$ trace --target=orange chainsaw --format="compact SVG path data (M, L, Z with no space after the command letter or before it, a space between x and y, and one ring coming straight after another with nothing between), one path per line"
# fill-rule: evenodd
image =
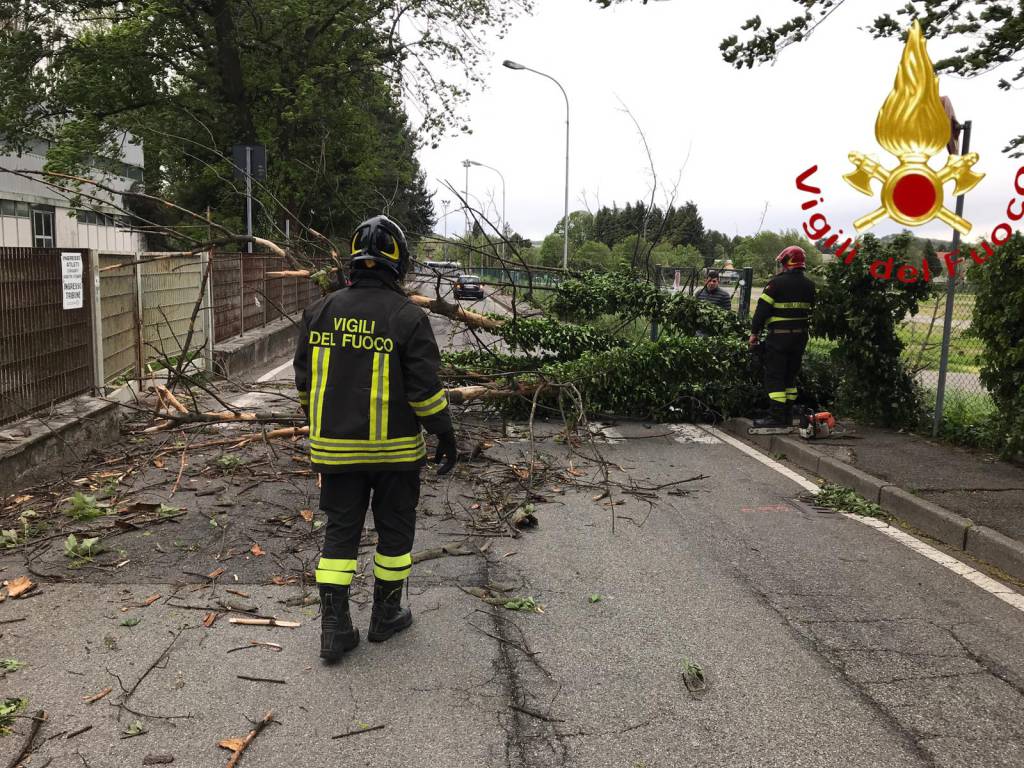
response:
M826 411L818 412L808 410L800 417L800 425L798 429L800 436L806 439L814 439L827 438L836 431L836 421L832 414Z

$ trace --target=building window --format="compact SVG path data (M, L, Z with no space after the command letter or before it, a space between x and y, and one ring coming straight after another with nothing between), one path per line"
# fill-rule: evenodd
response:
M112 227L119 226L114 216L101 212L85 209L80 209L75 212L76 219L78 223Z
M9 217L26 218L30 218L30 211L27 203L9 200L0 200L0 215Z
M47 209L43 208L36 208L32 210L32 228L33 246L37 248L53 248L55 245L54 234L54 212L52 208Z

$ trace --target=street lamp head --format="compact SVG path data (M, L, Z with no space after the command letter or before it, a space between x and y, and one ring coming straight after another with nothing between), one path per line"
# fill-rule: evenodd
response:
M503 60L503 66L510 69L517 70L522 70L526 68L524 65L518 63L511 60Z
M462 166L466 168L469 168L471 164L472 164L470 160L467 159L462 162Z

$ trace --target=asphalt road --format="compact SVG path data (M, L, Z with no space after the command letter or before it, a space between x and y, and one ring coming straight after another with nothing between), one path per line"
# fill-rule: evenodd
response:
M48 713L31 766L139 766L146 754L174 755L174 765L222 766L228 759L218 740L242 737L268 709L277 721L255 739L240 761L243 766L568 766L646 768L677 766L953 766L995 768L1024 765L1024 613L1008 590L959 565L945 565L858 519L815 511L797 501L808 482L770 460L742 450L715 430L634 423L594 426L595 437L571 448L555 438L558 425L539 422L532 441L524 426L460 420L464 450L479 442L487 458L461 464L450 480L426 470L415 550L461 543L474 554L417 563L410 584L415 626L384 645L362 644L338 666L324 668L316 658L317 606L294 604L310 591L299 583L274 584L308 570L316 554L318 532L296 512L316 505L313 479L302 471L301 449L251 447L236 471L197 449L185 456L178 492L171 498L180 450L131 481L145 500L162 500L188 510L182 518L118 535L108 566L69 570L59 549L33 559L34 569L68 579L42 582L37 597L0 603L0 658L16 658L26 666L0 679L1 696L25 696ZM245 593L262 614L300 621L299 628L245 627L221 619L202 627L206 610L230 588ZM539 525L516 536L494 535L492 511L515 505L531 481ZM464 591L489 585L492 595L535 599L544 613L505 610ZM366 631L371 530L355 588L355 622ZM22 746L30 720L17 720L12 735L0 739L0 765ZM283 407L273 379L290 375L286 367L262 385L261 404ZM24 574L24 554L0 556L3 578ZM139 737L120 738L135 718L149 730ZM282 651L260 646L233 651L253 640L279 643ZM82 702L108 686L114 690L96 704ZM219 565L226 571L211 582L201 576Z

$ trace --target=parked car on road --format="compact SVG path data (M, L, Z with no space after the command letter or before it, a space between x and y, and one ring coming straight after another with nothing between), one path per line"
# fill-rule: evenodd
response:
M459 299L466 298L483 299L484 295L483 288L478 275L462 274L457 277L454 287L454 298Z

